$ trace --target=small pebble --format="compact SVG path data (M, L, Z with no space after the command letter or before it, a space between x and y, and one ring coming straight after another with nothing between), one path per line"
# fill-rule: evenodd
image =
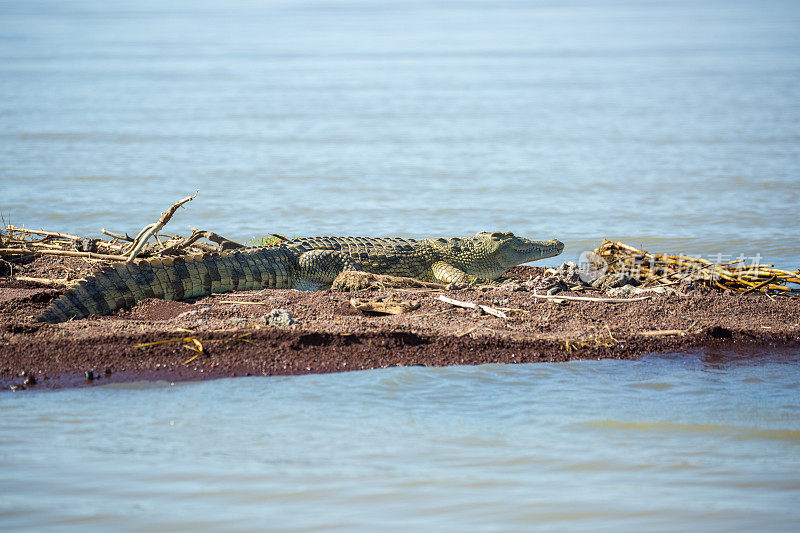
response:
M286 328L297 322L289 311L285 309L279 308L270 311L262 320L268 325L274 327Z

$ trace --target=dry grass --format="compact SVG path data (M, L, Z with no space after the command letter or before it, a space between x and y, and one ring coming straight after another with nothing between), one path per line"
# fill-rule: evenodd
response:
M800 271L790 271L778 269L769 264L743 264L742 260L723 263L714 263L702 258L683 255L653 254L620 242L607 240L593 252L604 259L610 272L624 273L636 279L645 287L673 285L688 280L697 282L713 288L743 293L757 291L771 294L800 295ZM790 284L798 285L791 288Z

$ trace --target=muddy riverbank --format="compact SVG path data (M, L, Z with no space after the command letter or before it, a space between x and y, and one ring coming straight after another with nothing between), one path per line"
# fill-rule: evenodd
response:
M634 359L646 353L684 351L697 347L723 344L732 349L777 348L800 345L800 300L756 294L730 294L697 287L682 287L677 294L650 294L648 299L619 303L565 300L558 303L533 297L544 292L536 285L545 270L540 267L516 267L507 276L521 283L484 290L391 290L348 293L325 291L264 290L223 294L179 302L148 299L111 315L53 325L36 323L33 319L63 290L8 278L0 279L0 388L7 390L58 388L140 380L185 381L249 375L286 375L335 372L409 365L441 366L461 364L547 362L599 358ZM350 299L391 298L420 305L416 310L398 315L368 315L354 308ZM83 261L66 258L39 258L25 267L29 274L54 277L68 269L80 275ZM503 310L506 318L454 306L438 299L443 294L452 299L482 304ZM288 324L270 318L276 309L286 310L295 322ZM603 296L599 293L581 292L580 296ZM578 296L568 291L558 295Z

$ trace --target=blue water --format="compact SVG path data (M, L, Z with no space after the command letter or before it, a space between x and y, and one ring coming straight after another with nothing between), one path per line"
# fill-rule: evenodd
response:
M551 364L433 368L401 368L330 375L277 378L243 378L191 384L139 384L53 392L0 395L0 519L7 529L210 531L533 531L676 531L794 531L800 523L800 394L800 353L740 357L708 352L647 357L640 361L591 361Z
M190 225L242 240L271 232L291 235L342 234L419 237L465 235L484 230L512 231L536 238L556 236L567 243L567 257L597 246L603 237L625 239L664 252L761 256L796 269L800 190L800 9L794 1L552 2L496 1L346 1L138 0L131 2L29 0L0 3L0 209L13 223L97 236L102 228L134 234L175 201L200 189L200 196L167 227L185 233Z
M173 202L200 189L197 198L177 214L166 230L185 234L191 225L243 241L270 231L288 235L336 234L435 237L498 230L565 241L567 260L611 237L649 249L734 258L741 254L792 268L800 267L800 5L792 1L439 1L295 0L58 1L0 1L0 213L6 222L92 236L104 229L134 234ZM676 354L637 361L387 370L322 376L226 380L196 384L145 384L52 392L0 393L0 523L7 529L248 531L391 530L484 531L799 530L799 359L797 352L733 357L723 354Z

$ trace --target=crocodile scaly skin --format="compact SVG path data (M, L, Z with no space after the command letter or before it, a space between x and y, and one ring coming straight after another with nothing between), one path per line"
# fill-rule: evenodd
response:
M148 298L177 300L237 290L272 289L315 290L329 286L341 271L352 270L414 278L424 281L448 283L488 282L497 279L510 267L534 260L559 255L564 245L558 240L532 241L509 233L483 232L473 237L463 238L414 240L397 238L329 237L298 238L272 246L241 249L228 252L199 254L140 260L135 263L118 263L105 268L70 288L38 317L36 321L56 323L75 318L107 314L117 309L132 306L137 301Z

